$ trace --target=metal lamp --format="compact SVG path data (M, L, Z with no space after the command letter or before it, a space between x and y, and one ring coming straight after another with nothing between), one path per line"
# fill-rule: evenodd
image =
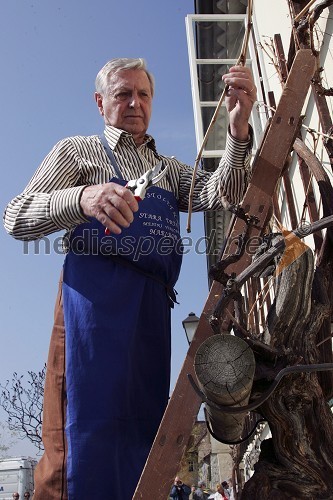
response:
M185 331L187 339L190 345L192 341L199 322L199 318L192 312L190 312L188 316L182 322L183 327Z

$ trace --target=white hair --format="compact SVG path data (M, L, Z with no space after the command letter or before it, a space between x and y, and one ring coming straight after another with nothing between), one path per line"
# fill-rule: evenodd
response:
M154 77L147 69L146 63L144 59L140 58L116 58L107 62L99 72L97 75L95 82L95 88L97 93L104 95L106 91L108 83L109 76L112 74L122 70L127 70L131 69L144 70L147 75L150 84L152 96L154 95Z

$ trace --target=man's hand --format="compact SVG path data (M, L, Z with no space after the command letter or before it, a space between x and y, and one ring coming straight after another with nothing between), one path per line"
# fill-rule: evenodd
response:
M256 100L256 87L254 83L252 73L250 69L244 66L234 66L230 68L229 73L222 76L223 81L228 87L225 100L227 110L229 114L230 130L232 136L239 140L247 140L249 131L248 122L252 109L253 105Z
M110 183L88 186L83 190L80 203L83 213L87 216L94 217L99 221L112 233L117 234L121 234L121 227L127 228L133 220L133 213L138 210L138 203L129 189L116 183Z

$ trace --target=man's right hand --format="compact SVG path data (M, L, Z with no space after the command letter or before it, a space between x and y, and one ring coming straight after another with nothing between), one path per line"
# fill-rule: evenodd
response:
M138 203L129 189L116 183L110 182L110 183L88 186L83 190L80 203L83 213L87 216L94 217L99 221L112 233L117 234L121 234L121 227L128 228L134 218L133 213L138 210Z

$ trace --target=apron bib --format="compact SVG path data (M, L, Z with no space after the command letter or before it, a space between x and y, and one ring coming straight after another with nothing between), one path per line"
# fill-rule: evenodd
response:
M108 483L107 497L118 499L131 500L168 401L170 372L170 304L166 289L172 288L178 278L182 257L179 230L179 216L176 197L171 193L156 186L148 190L130 227L122 231L121 235L105 235L103 226L95 219L76 228L71 237L70 250L65 259L63 288L64 314L66 337L66 369L67 403L66 433L68 445L67 479L69 499L104 498ZM117 178L113 182L126 183Z

